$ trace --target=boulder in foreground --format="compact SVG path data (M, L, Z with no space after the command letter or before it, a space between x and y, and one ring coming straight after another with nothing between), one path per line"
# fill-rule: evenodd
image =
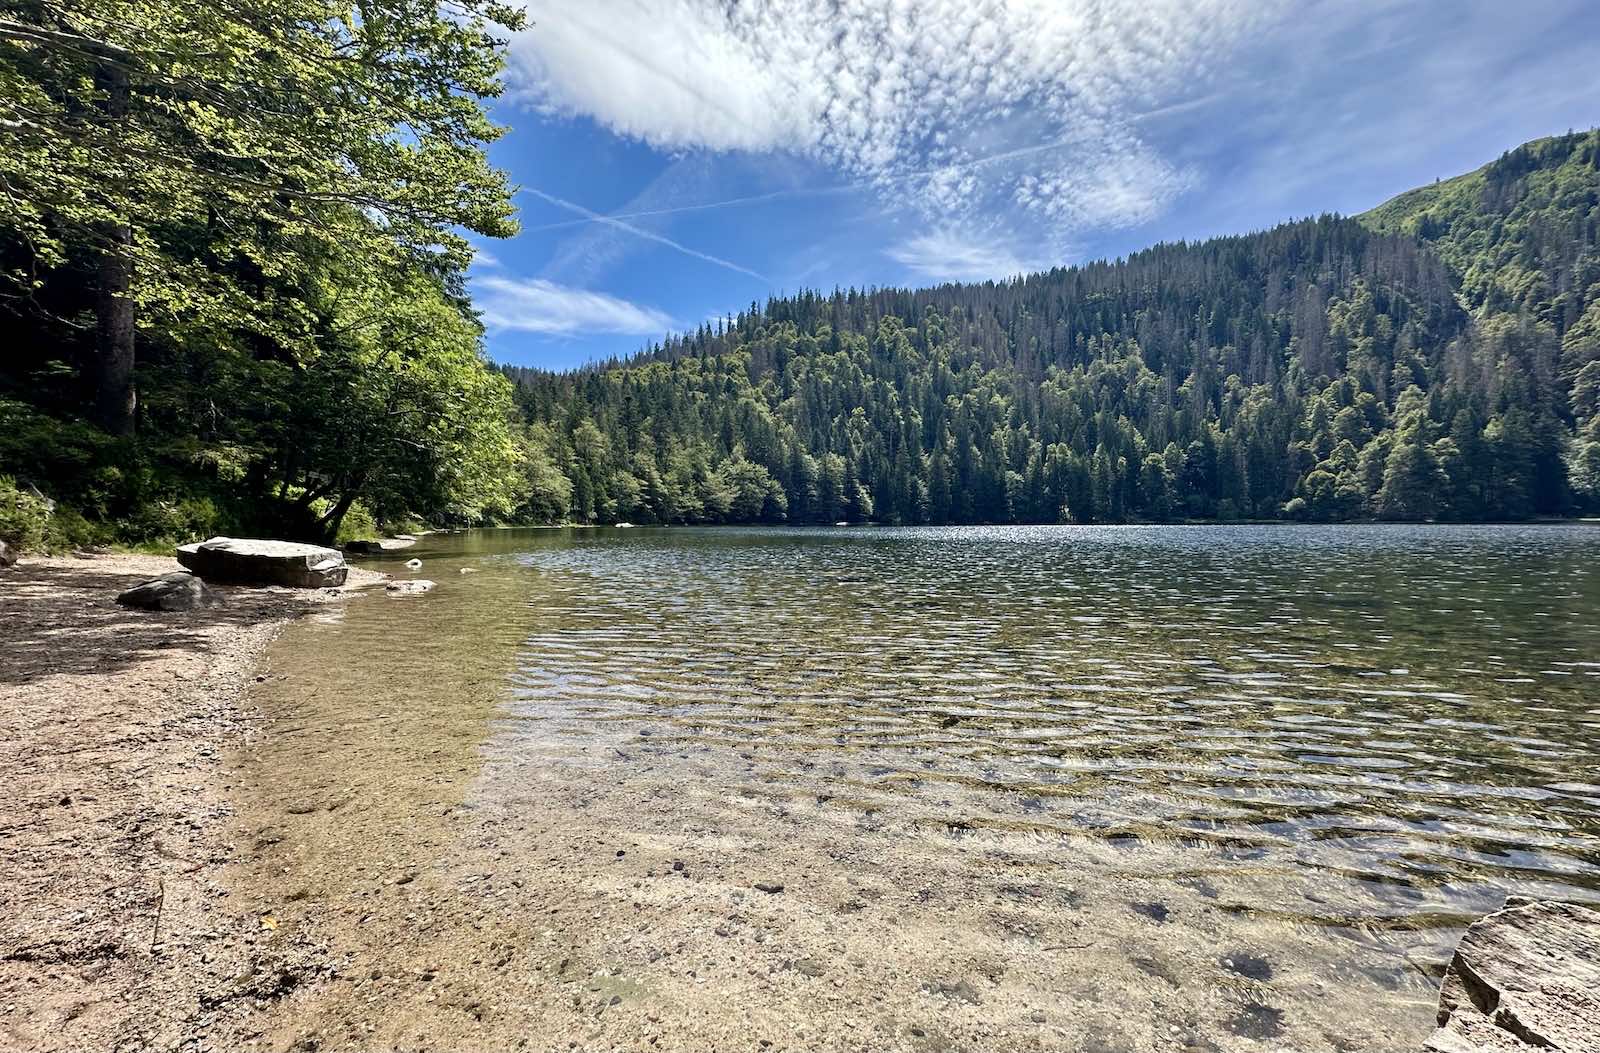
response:
M1475 922L1461 938L1441 986L1437 1029L1423 1047L1432 1053L1514 1053L1541 1049L1549 1053L1594 1053L1600 1049L1600 910L1559 902L1531 902L1511 900L1506 907Z
M177 571L146 581L119 594L116 599L118 604L139 609L165 611L184 611L221 605L222 599L209 589L199 577L187 571Z
M336 550L311 545L274 540L215 537L203 542L178 547L176 557L182 565L205 579L250 584L273 584L305 588L337 587L345 583L349 573L343 555Z

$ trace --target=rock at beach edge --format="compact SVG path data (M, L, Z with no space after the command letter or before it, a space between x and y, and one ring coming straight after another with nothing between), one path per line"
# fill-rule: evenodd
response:
M216 537L203 542L179 546L176 553L178 562L201 577L211 580L251 584L273 584L304 588L336 587L344 584L348 575L348 568L341 553L333 549L285 541Z
M119 594L115 600L120 605L138 609L170 612L194 610L222 605L222 599L209 589L199 577L187 571L176 571L141 583Z
M346 553L362 555L378 555L388 552L402 550L416 544L416 538L409 536L398 536L393 538L355 539L344 543L343 548Z
M1460 940L1440 989L1437 1029L1423 1047L1430 1053L1516 1053L1540 1049L1549 1053L1600 1053L1600 910L1562 902L1509 900L1506 907L1473 923Z

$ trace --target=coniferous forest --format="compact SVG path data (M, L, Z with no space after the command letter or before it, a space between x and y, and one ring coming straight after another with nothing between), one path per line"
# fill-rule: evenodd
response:
M563 374L508 368L536 442L567 482L540 513L590 521L684 522L1101 523L1206 519L1481 521L1564 515L1600 508L1600 134L1588 132L1526 144L1476 172L1411 192L1353 220L1329 216L1198 244L1162 244L1127 258L998 282L917 290L853 290L776 299L624 361Z
M501 132L485 114L500 85L503 36L522 16L497 2L465 0L455 13L401 0L362 20L252 20L200 4L50 0L0 20L0 326L0 534L29 547L157 542L223 532L329 539L408 522L1101 523L1186 520L1502 520L1600 511L1600 132L1530 142L1471 174L1415 190L1357 218L1324 217L1195 244L1161 244L1128 257L985 284L815 292L774 299L621 360L560 374L488 363L467 279L468 233L491 239L516 233L509 186L482 151Z

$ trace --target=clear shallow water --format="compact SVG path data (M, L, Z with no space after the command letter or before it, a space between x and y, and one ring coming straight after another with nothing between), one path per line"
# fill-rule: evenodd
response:
M1600 900L1600 529L1543 526L1522 528L1290 527L574 531L495 539L519 550L494 558L533 571L534 627L517 653L513 708L524 734L547 742L633 734L650 754L762 746L742 767L753 789L782 796L811 790L850 804L865 823L894 821L966 834L992 827L1210 847L1234 869L1299 873L1329 883L1328 909L1296 904L1288 912L1335 925L1374 919L1446 926L1496 905L1507 891Z
M590 898L572 953L611 954L645 987L674 982L634 939L718 957L743 911L725 902L772 858L802 878L784 901L837 914L808 938L814 915L772 929L776 968L839 940L857 966L850 1004L893 1004L902 1038L921 1011L953 1029L972 1023L928 994L966 976L984 1000L981 1020L1016 1027L1041 1001L1090 1035L1122 1027L1127 1048L1168 1048L1173 1020L1195 1048L1413 1048L1432 1026L1434 983L1461 928L1512 893L1600 902L1600 528L1572 527L1338 527L528 530L437 536L375 566L393 572L413 554L441 588L422 597L374 596L285 633L273 661L296 672L275 689L291 724L281 783L302 792L308 742L321 751L312 767L339 802L367 775L375 787L335 814L349 827L367 800L403 816L439 810L438 779L397 776L404 758L454 757L441 770L471 770L471 833L409 846L443 873L524 867ZM709 878L647 925L634 914L657 872L652 851ZM364 864L408 850L366 834L329 855ZM727 995L730 1014L783 997L765 989ZM626 885L607 884L613 866L643 867ZM736 993L742 968L717 982Z

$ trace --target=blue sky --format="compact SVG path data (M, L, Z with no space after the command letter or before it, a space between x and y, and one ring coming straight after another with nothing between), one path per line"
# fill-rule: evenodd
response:
M490 152L518 186L522 233L483 246L470 276L495 361L558 368L632 352L663 335L797 289L980 280L1125 253L1157 241L1239 232L1322 211L1359 212L1409 187L1472 169L1524 140L1600 124L1600 4L1592 0L1461 0L1457 2L1204 0L531 0L531 26L512 41L508 91L493 112L511 130Z

